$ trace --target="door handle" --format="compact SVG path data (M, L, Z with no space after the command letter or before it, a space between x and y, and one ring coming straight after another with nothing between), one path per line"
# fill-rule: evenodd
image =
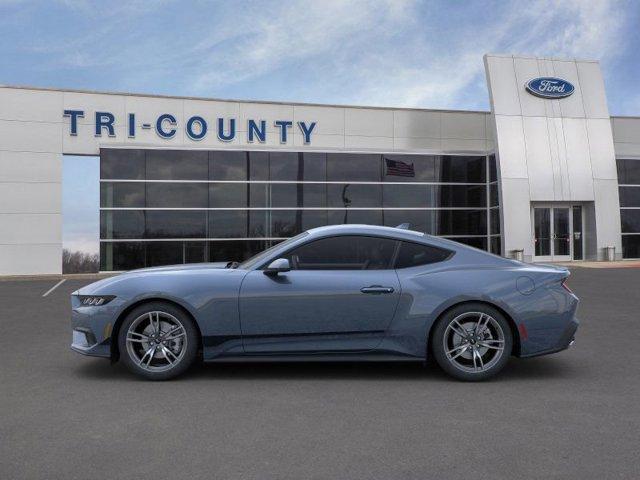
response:
M393 287L386 287L378 285L372 285L372 286L360 288L362 293L371 294L386 294L395 292Z

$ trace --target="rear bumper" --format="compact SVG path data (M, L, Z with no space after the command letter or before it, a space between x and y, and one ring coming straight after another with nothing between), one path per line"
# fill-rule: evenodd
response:
M575 342L575 334L579 326L579 319L573 318L567 325L555 345L551 348L541 351L520 355L521 358L527 358L534 357L556 353L567 349Z

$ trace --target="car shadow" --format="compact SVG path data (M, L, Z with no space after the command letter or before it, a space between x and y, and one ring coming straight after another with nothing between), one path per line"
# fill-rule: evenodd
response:
M418 362L297 362L259 362L221 363L198 363L176 381L222 380L227 381L284 380L301 380L400 381L417 381L448 382L452 380L432 361L426 365ZM544 378L553 379L574 378L581 375L581 370L575 367L574 362L559 358L511 359L508 365L490 382L524 382ZM101 359L91 359L76 367L76 373L87 380L106 381L138 381L137 377L129 372L120 362L113 365Z

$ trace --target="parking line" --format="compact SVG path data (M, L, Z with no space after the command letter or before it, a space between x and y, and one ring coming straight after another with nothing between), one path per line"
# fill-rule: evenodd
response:
M66 279L62 279L61 281L56 284L50 289L42 295L42 297L46 297L58 287L66 281Z

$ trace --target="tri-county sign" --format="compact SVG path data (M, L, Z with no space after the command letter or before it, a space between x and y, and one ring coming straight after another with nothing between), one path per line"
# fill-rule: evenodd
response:
M574 92L575 88L570 82L556 77L541 77L530 80L525 86L527 91L536 96L549 99L557 99L567 97L571 95Z
M168 113L161 114L150 123L140 123L136 118L136 113L128 113L126 118L128 138L135 138L138 127L145 130L155 130L158 136L164 139L172 139L180 128L175 115ZM218 139L222 142L232 142L237 136L237 120L233 118L216 118L211 121ZM188 138L195 141L201 140L208 134L210 129L208 120L201 116L190 116L183 127ZM115 126L116 118L113 113L105 111L94 111L95 121L95 136L100 137L105 133L110 137L116 137L116 130ZM247 141L251 143L255 142L266 143L266 121L249 119L246 126ZM277 120L272 123L278 131L279 142L286 145L291 137L290 132L294 125L292 120ZM69 118L69 134L75 137L78 133L78 118L85 118L85 110L68 110L63 111L63 116ZM312 134L318 122L308 122L298 121L297 126L303 137L304 144L310 144Z

